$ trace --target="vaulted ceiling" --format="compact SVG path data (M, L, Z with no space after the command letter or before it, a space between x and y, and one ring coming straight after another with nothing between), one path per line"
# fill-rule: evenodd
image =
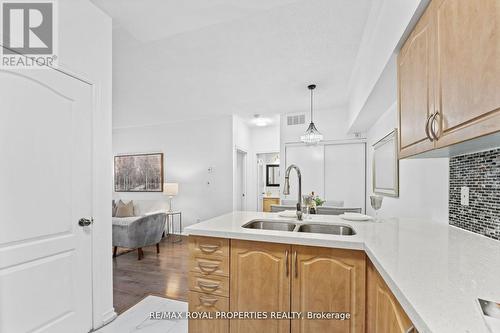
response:
M348 86L370 9L370 0L176 0L91 0L113 18L113 107L114 127L138 126L230 114L248 115L306 111L309 107L309 94L306 85L315 82L318 86L315 97L317 108L325 109L343 105L347 102Z

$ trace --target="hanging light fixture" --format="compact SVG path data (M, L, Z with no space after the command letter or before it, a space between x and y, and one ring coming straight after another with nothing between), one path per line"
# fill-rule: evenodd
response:
M317 130L313 121L313 91L316 87L317 86L313 84L308 86L309 91L310 89L311 95L311 121L304 135L301 136L301 141L307 144L315 144L322 140L323 140L323 135Z

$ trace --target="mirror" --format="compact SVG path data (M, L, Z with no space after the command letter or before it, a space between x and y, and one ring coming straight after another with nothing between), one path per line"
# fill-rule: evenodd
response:
M281 186L280 185L279 181L280 177L280 166L277 164L270 164L266 165L266 186L275 187Z
M373 145L374 152L373 155L373 168L372 172L373 182L373 192L376 194L394 197L399 197L399 170L397 128Z

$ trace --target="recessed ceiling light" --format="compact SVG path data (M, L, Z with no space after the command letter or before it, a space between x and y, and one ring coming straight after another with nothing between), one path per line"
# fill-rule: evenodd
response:
M271 122L272 121L268 118L265 118L258 114L256 114L252 120L252 123L256 126L261 127L268 126Z

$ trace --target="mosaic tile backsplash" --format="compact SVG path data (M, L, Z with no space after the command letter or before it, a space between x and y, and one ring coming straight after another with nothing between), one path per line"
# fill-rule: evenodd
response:
M450 158L449 221L450 224L500 241L500 148L493 150ZM469 186L469 206L461 206L461 187Z

